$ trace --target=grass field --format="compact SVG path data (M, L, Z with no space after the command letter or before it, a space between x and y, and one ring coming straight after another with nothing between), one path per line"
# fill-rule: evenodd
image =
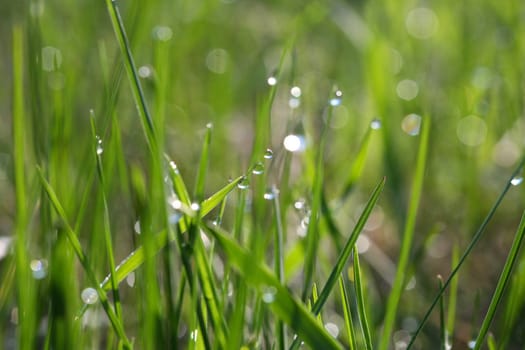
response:
M525 345L525 256L519 251L525 234L523 168L525 161L525 3L516 0L414 1L275 0L83 1L30 0L0 3L0 75L4 78L0 98L0 349L376 349L523 349Z

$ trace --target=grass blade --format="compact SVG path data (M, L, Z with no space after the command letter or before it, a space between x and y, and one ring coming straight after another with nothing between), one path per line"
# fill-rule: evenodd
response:
M372 339L368 322L366 311L363 289L361 276L361 272L359 260L359 254L356 246L353 250L354 274L355 291L356 293L358 310L359 318L361 323L361 327L364 336L365 344L367 350L372 350Z
M495 315L496 310L503 296L503 294L510 278L512 270L517 260L519 251L525 236L525 212L524 212L521 219L519 227L513 242L508 256L498 282L486 315L482 323L475 345L474 350L479 350L481 347L487 334L489 327Z
M221 229L207 224L204 228L210 235L216 239L219 244L224 250L230 264L234 266L248 284L260 290L263 289L271 294L271 299L268 299L268 307L308 344L311 348L318 349L342 349L341 345L333 338L326 331L308 311L303 304L290 294L287 288L282 285L274 275L266 266L259 263L254 263L252 256L249 252L240 246L225 232Z
M68 221L64 210L51 186L44 177L41 169L38 166L37 169L41 182L50 201L63 223L65 227L64 231L72 248L85 271L90 282L96 290L101 303L115 331L124 345L125 349L131 349L131 344L125 334L123 326L109 303L108 299L104 290L99 285L94 272L88 260L81 247L81 245L76 235Z
M447 344L448 343L447 336L447 330L445 322L445 313L444 298L443 294L440 298L440 333L441 343L440 341L441 346L441 350L446 350L448 349ZM443 281L442 277L438 275L439 288L440 290L443 286Z
M506 183L505 187L496 200L494 204L480 226L466 249L459 260L458 264L455 266L450 275L444 283L442 288L436 296L421 321L418 327L412 336L411 340L406 349L409 350L425 324L434 308L437 304L441 296L451 283L452 280L456 275L468 256L481 238L487 226L507 193L512 186L512 180L521 172L523 167L525 164L525 157L523 157L519 164Z
M390 342L400 299L405 286L406 275L415 227L417 213L421 196L427 157L427 153L430 128L430 118L428 117L422 121L423 126L418 155L415 174L412 186L410 199L406 222L402 238L402 242L397 269L393 286L388 299L383 331L379 345L379 350L387 350Z
M349 298L344 281L342 274L339 279L339 283L341 298L343 309L345 324L345 328L346 328L349 340L349 350L357 350L356 335L354 329L351 311Z

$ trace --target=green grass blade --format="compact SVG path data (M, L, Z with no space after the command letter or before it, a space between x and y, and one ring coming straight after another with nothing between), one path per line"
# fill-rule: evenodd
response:
M356 246L353 250L354 276L355 289L357 301L358 312L364 337L366 349L368 350L372 350L372 339L368 322L366 311L366 306L364 298L363 288L362 283L362 277L360 265L359 260L359 254Z
M252 254L240 246L228 234L218 227L208 225L203 228L215 239L224 250L230 264L234 266L248 284L264 293L269 293L267 306L295 332L312 348L317 349L341 349L342 347L335 339L331 337L323 327L318 324L316 320L300 301L290 294L287 288L282 285L271 271L264 265L253 261Z
M447 341L453 336L454 332L455 319L457 306L457 298L458 292L459 278L452 279L449 292L449 298L447 310ZM451 266L456 266L458 262L459 258L459 250L457 242L455 242L452 251L452 255Z
M522 170L525 164L525 157L523 157L519 164L507 181L504 188L498 197L469 244L459 260L458 264L456 265L447 279L444 283L442 288L435 297L429 308L423 317L418 327L412 336L411 340L406 349L409 350L425 324L434 308L437 304L441 296L451 283L452 279L454 278L465 261L481 238L488 224L491 220L508 191L513 186L512 181Z
M275 224L276 228L274 238L274 268L275 274L280 283L284 285L285 281L284 276L284 245L283 240L284 230L281 215L279 191L275 189L272 189L274 210ZM282 350L286 349L287 343L286 332L284 327L284 323L280 320L276 321L277 349Z
M116 268L116 278L119 284L126 278L128 274L132 272L140 266L141 266L144 261L144 254L143 247L139 247L125 258ZM234 180L210 197L202 202L201 207L201 215L205 216L221 203L224 198L244 179L244 176L240 176ZM155 235L155 246L158 252L169 242L167 231L163 230ZM101 284L101 287L106 290L110 290L110 278L108 275ZM185 220L181 219L179 223L180 232L185 232L188 228Z
M64 210L51 186L44 177L41 169L37 167L41 182L50 201L63 223L65 227L64 231L67 237L69 242L82 266L90 282L97 292L100 301L115 331L127 349L131 349L131 344L125 335L124 328L114 311L109 302L105 292L99 285L94 272L88 260L81 247L81 245L76 235L68 221Z
M344 316L345 326L348 335L349 341L349 350L357 350L356 336L353 324L352 316L350 306L350 301L347 290L345 285L343 276L341 275L339 279L339 284L342 304Z
M312 313L317 316L328 299L328 298L346 264L359 235L364 227L374 207L377 202L386 182L386 178L383 178L375 188L354 228L338 258L334 267L328 279L319 296L319 298L312 308ZM289 349L296 349L300 345L300 341L297 338Z
M503 293L509 281L512 270L517 260L519 251L525 236L525 211L522 216L521 221L513 242L511 246L510 251L499 279L486 315L482 323L475 345L474 350L479 350L481 347L487 334L489 327L494 318L496 310L503 297Z
M36 329L36 322L33 310L35 302L32 291L33 284L31 278L27 247L28 242L27 231L28 223L26 179L26 158L25 147L26 117L24 105L24 76L23 72L24 58L24 29L19 24L13 28L13 53L13 121L12 125L13 139L13 150L16 208L15 231L16 276L19 320L18 329L18 347L23 350L33 349Z
M405 285L406 276L415 228L416 218L422 191L426 165L428 144L430 129L430 118L428 117L422 121L422 132L419 149L415 173L412 186L411 193L405 226L402 237L402 243L394 283L388 299L383 329L379 346L379 350L387 350L390 344L399 304Z
M445 313L444 298L443 294L440 298L440 336L441 340L440 345L441 343L440 349L442 350L446 350L448 349L447 330L445 322ZM442 277L438 274L439 289L442 289L443 285L443 281Z
M209 161L209 150L211 141L212 131L213 127L211 123L206 126L206 132L201 153L201 156L198 170L196 183L195 185L194 198L197 202L201 202L203 198L207 169Z

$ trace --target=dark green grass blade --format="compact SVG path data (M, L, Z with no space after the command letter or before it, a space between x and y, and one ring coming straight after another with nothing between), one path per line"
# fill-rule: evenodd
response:
M391 342L391 337L395 323L400 299L403 291L405 287L406 273L408 267L411 248L415 229L416 219L422 191L426 165L428 144L431 120L429 117L423 119L422 131L415 173L411 190L411 194L404 231L402 237L402 241L395 278L388 300L387 304L383 330L378 348L381 350L386 350Z
M141 246L134 251L116 267L116 278L119 284L126 278L128 274L132 272L140 266L144 261L144 252ZM236 179L201 203L201 215L204 216L211 212L215 207L219 205L226 195L236 188L238 183L244 179L244 176L241 176ZM169 241L167 232L164 230L155 235L155 244L157 251L163 248ZM101 287L106 290L110 290L110 279L108 275L101 284ZM179 227L181 232L185 232L187 229L186 221L181 219L179 222Z
M26 188L26 172L25 133L27 129L25 120L26 116L24 108L24 78L23 74L24 56L24 33L21 25L16 25L13 30L13 115L12 129L13 133L13 151L15 186L16 206L15 233L16 238L15 245L17 291L19 320L18 329L18 345L21 350L28 350L34 348L34 342L36 326L33 309L35 303L32 291L34 286L31 278L27 248L28 241L27 234L28 218Z
M425 324L434 308L437 304L441 296L451 283L452 279L454 278L465 261L480 239L485 230L510 188L513 186L511 182L522 170L522 169L525 164L525 157L523 157L513 173L507 181L504 188L498 197L469 244L459 260L458 264L455 266L450 275L444 283L442 288L436 296L421 321L418 327L412 336L412 338L406 350L409 350Z
M339 279L339 283L342 305L344 315L345 327L348 335L349 341L349 350L357 350L356 336L353 323L351 310L350 305L350 299L347 292L342 274Z
M450 285L449 296L447 311L447 323L446 321L447 329L447 341L453 337L457 304L458 287L459 283L459 278L455 278ZM455 242L452 251L452 255L451 266L456 266L458 262L459 256L459 250L457 242Z
M65 228L64 230L69 242L82 266L90 282L96 290L101 303L115 331L126 348L131 348L131 344L125 334L123 326L109 303L106 293L98 283L96 276L88 260L81 247L81 245L75 233L68 222L65 212L54 191L44 177L41 169L37 167L41 182L50 201L62 221Z
M229 234L217 227L209 225L204 227L207 232L216 239L219 244L224 250L230 264L237 269L247 283L257 289L270 289L273 294L273 301L268 303L267 306L309 345L312 349L342 349L341 345L327 333L325 329L317 323L316 319L308 311L301 302L291 295L287 288L282 285L271 271L266 266L253 261L251 254L232 239Z
M519 251L525 236L525 212L524 212L521 219L520 224L511 247L510 251L501 274L493 296L486 315L482 323L475 345L474 350L479 350L481 347L487 334L489 327L494 318L496 310L503 297L503 293L509 281L512 270L517 260Z
M346 264L359 235L364 227L373 209L379 198L379 196L385 184L386 178L383 178L376 187L373 192L356 224L343 249L339 256L335 265L328 279L319 296L319 298L312 308L312 312L314 315L318 315L328 298ZM291 349L296 349L300 344L300 340L296 339L292 344Z
M356 246L353 250L354 261L354 277L355 289L357 301L358 312L362 330L364 335L365 345L367 350L372 350L372 339L368 322L366 311L366 305L365 303L361 275L362 277L361 270L359 260L359 255Z

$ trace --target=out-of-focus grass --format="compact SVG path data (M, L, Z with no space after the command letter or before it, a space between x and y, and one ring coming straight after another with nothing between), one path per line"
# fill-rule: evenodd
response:
M445 326L453 348L466 347L479 330L492 332L490 348L523 348L524 262L512 244L517 270L505 269L506 292L498 282L524 207L523 173L506 183L522 157L525 137L524 103L525 5L518 1L475 0L422 3L411 1L274 1L232 0L131 2L74 2L30 0L0 3L1 75L6 78L0 93L0 265L0 341L5 349L132 347L286 348L305 340L310 346L378 347L391 348L408 344L433 299L450 306L433 312L413 344L417 348L438 348ZM349 252L357 240L361 286L353 289L353 276L343 275L340 295L332 290L349 261ZM425 124L431 121L425 167L417 159ZM88 287L98 289L100 303L82 308L81 294ZM285 150L284 137L291 134L299 136L298 152ZM440 274L451 290L437 299L435 276ZM386 176L384 194L366 202L373 187ZM119 293L111 292L111 277L97 287L113 270ZM446 280L459 261L461 268L456 280ZM307 300L313 300L312 311L319 319L307 316ZM342 91L342 99L332 102L334 89ZM495 287L499 308L490 306ZM484 319L486 308L491 311L482 326L471 321ZM326 286L316 298L312 286ZM268 85L268 77L276 77L276 84ZM360 329L368 324L370 337Z

